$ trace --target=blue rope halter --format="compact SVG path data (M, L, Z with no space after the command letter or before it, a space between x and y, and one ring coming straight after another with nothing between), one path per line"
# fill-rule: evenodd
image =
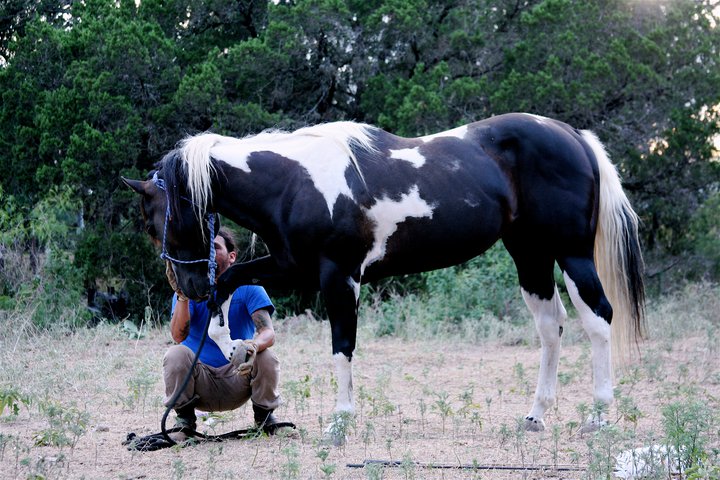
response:
M185 260L178 259L173 257L168 254L166 246L167 229L171 214L169 193L165 184L164 179L158 177L157 172L154 172L152 179L153 183L160 189L164 191L166 195L166 209L163 232L162 247L160 258L178 264L190 264L208 262L208 275L211 288L215 285L215 276L217 264L215 260L216 256L216 252L214 244L215 232L215 215L211 213L206 213L210 234L209 258L205 259ZM193 204L192 200L181 196L181 198Z

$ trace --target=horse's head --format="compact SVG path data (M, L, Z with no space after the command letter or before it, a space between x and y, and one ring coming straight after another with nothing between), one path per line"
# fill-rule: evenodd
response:
M152 178L144 181L122 178L124 183L141 195L141 211L145 224L145 230L157 246L162 249L161 258L169 260L172 264L179 287L186 296L195 300L207 297L210 290L208 267L210 244L220 227L218 215L210 213L199 219L191 201L177 192L177 190L165 185L161 172L155 172Z

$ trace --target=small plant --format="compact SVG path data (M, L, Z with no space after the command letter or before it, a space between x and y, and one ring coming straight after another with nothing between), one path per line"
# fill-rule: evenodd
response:
M444 435L445 429L446 420L453 415L453 410L451 405L448 401L449 394L446 392L439 392L435 394L437 398L431 407L436 410L437 410L441 417L442 423L442 431Z
M157 381L155 370L148 367L144 367L137 372L136 375L126 380L129 392L129 395L122 400L128 410L134 409L137 404L140 403L143 416L144 414L148 396Z
M637 423L643 415L636 403L631 397L622 395L617 392L616 397L617 407L619 418L632 423L634 431L637 428Z
M580 418L579 419L579 425L584 425L584 424L588 418L590 410L590 407L585 402L581 402L576 406L576 410Z
M54 446L59 447L70 446L73 450L79 438L86 432L89 423L90 415L87 411L81 411L76 406L64 407L58 403L48 402L41 406L41 410L47 418L49 423L49 427L34 433L33 438L36 446Z
M480 405L474 402L474 385L470 384L459 396L459 398L464 404L458 409L457 414L467 420L469 417L472 427L473 434L477 428L482 428L482 422L480 412Z
M17 389L11 387L0 390L0 415L4 414L5 408L9 409L11 415L15 416L19 415L20 405L21 404L25 405L25 407L29 407L31 405L31 401L29 397L21 394Z
M327 459L329 455L329 449L323 448L316 453L316 455L322 462L319 468L322 473L324 474L325 478L330 478L337 468L336 464L327 463Z
M284 390L293 403L296 413L305 413L307 406L307 401L311 396L311 379L310 375L305 375L301 380L293 380L285 382L284 386Z
M181 458L173 460L172 464L173 474L174 479L180 480L185 476L186 467L184 463Z
M613 478L613 474L616 464L616 456L624 447L624 443L628 439L628 435L616 426L612 425L604 428L598 431L587 440L588 454L587 478L591 480L598 479L608 479Z
M414 461L410 452L409 451L404 454L400 467L403 473L406 480L413 480L415 477L415 472L416 466Z
M520 455L521 459L521 463L524 467L525 465L527 453L527 439L526 430L524 426L525 422L524 417L517 417L515 423L514 435L515 445L516 450Z
M391 437L387 437L389 438L386 438L385 444L388 454L389 458L391 459L393 458L392 454L393 440Z
M668 448L674 458L669 459L679 471L698 465L702 459L706 455L705 446L708 441L707 436L707 431L710 425L711 412L705 403L698 400L693 400L685 402L675 402L663 407L662 411L663 419L663 427Z
M513 434L512 430L511 430L507 424L503 423L500 427L499 431L500 439L500 445L504 445L512 438Z
M560 440L561 434L561 425L554 424L552 430L552 452L551 450L553 465L557 470L558 465L559 447Z
M1 433L0 434L0 462L3 460L6 447L12 440L13 442L14 436L12 435L8 435Z
M375 439L375 431L374 424L369 420L365 422L365 427L362 434L363 443L365 448L365 455L367 455L367 450L371 441Z
M517 362L513 367L514 376L518 382L521 391L526 395L528 395L530 391L530 383L527 377L525 369L523 363Z
M427 405L425 402L423 397L421 397L418 402L418 406L421 417L421 428L424 433L425 419L425 415L427 411Z
M640 367L636 365L634 365L625 372L624 376L620 379L619 384L623 386L628 385L631 392L635 387L642 379L643 376Z
M299 456L299 451L297 445L294 443L289 443L282 451L286 458L286 462L283 466L283 478L290 479L295 479L299 477L301 467L298 460Z
M366 465L365 465L364 469L366 474L366 478L369 480L382 480L384 477L384 468L382 464L376 463L371 463Z
M351 429L353 429L355 425L354 415L350 412L344 411L333 413L329 426L326 433L330 441L336 446L344 445L347 437Z

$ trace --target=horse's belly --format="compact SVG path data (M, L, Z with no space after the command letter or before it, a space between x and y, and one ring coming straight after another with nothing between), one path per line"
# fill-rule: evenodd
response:
M495 243L500 236L505 222L501 208L483 208L476 204L468 204L464 208L458 205L441 208L426 204L425 209L417 208L418 215L406 217L395 223L389 222L385 224L376 223L374 231L374 244L368 252L362 267L364 278L372 280L388 276L427 271L454 265L468 260L482 253Z

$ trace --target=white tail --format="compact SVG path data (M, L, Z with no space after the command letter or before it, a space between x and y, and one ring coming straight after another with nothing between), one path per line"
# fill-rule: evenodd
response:
M597 160L600 179L599 212L598 225L595 242L595 264L606 295L613 308L612 331L613 357L620 362L629 358L632 345L642 338L644 331L644 302L643 265L638 236L638 218L622 188L617 168L611 163L604 147L595 134L589 131L582 131L582 137L592 150Z

